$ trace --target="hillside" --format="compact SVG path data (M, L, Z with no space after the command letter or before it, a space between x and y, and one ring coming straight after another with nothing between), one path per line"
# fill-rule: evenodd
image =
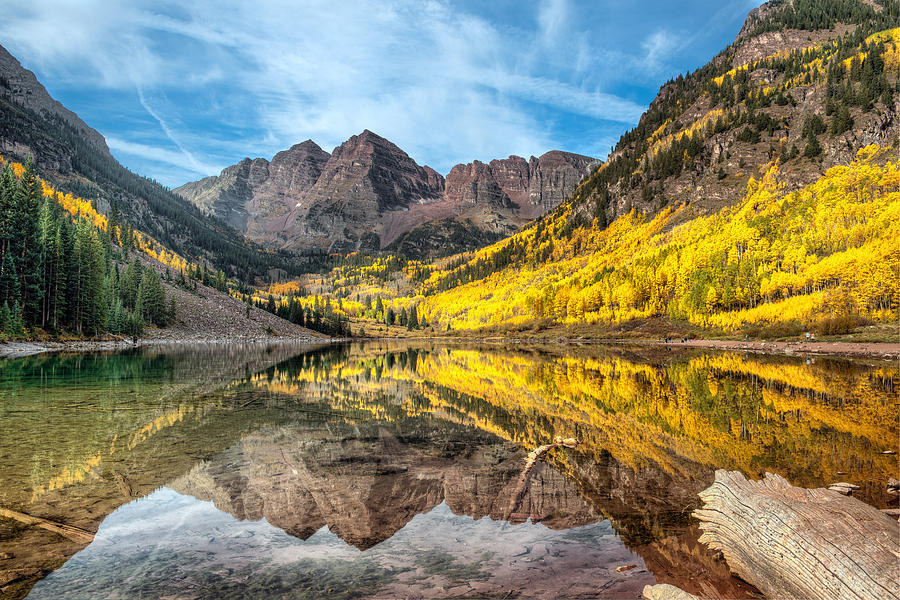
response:
M289 336L293 339L313 339L317 334L246 303L233 282L229 282L222 271L210 274L202 264L191 263L150 236L117 220L115 210L108 217L95 209L89 201L58 190L36 174L33 162L16 163L0 159L0 340L67 338L71 337L124 339L134 337L183 339L244 340Z
M660 315L726 331L745 330L756 324L791 323L786 332L839 316L890 322L897 314L898 239L897 140L899 29L878 29L897 20L897 2L877 6L850 2L798 2L773 2L751 12L735 43L700 70L665 85L636 129L624 135L613 154L552 217L455 268L435 275L422 286L424 312L434 321L455 328L481 328L494 324L617 322Z
M898 100L896 89L897 55L895 34L875 35L900 23L900 8L895 0L877 3L854 0L778 0L751 11L735 41L704 67L666 82L636 127L622 136L604 165L580 186L573 198L571 220L574 226L591 225L596 217L601 227L630 211L651 215L669 204L691 204L683 218L709 214L738 201L757 166L777 158L782 166L782 178L790 190L816 181L828 167L849 163L861 147L872 144L890 147L896 143Z
M246 159L223 170L220 175L185 184L174 191L192 202L206 214L218 217L254 241L273 248L312 249L331 252L376 251L387 249L412 257L441 256L478 248L511 234L531 220L560 205L582 179L595 159L555 150L529 160L514 156L485 164L478 161L453 167L446 178L427 166L422 167L392 142L367 130L339 145L330 155L309 139L275 155L271 161L262 158Z
M179 254L204 261L234 277L268 279L272 268L281 273L298 274L310 268L310 261L317 269L320 258L316 256L297 258L289 254L267 251L248 243L239 233L218 220L205 216L191 204L157 183L133 173L119 164L109 152L103 136L50 96L31 71L26 69L0 46L0 154L21 163L31 156L38 171L61 190L90 200L101 213L109 214L114 204L123 217L135 228L145 232Z

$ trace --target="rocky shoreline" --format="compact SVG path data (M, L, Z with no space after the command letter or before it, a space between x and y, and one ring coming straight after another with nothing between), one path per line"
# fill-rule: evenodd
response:
M179 345L250 344L277 344L290 343L313 344L331 343L336 340L324 337L228 337L198 336L173 338L164 337L154 338L140 338L135 342L126 339L116 340L35 341L17 341L0 343L0 358L19 358L44 353L67 352L117 352L142 347Z

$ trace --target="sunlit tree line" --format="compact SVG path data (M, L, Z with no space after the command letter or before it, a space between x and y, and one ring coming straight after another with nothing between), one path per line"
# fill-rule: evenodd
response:
M478 328L500 324L514 325L542 319L565 323L626 321L635 318L663 315L733 331L754 323L794 321L805 324L836 315L858 315L880 320L896 319L900 296L897 271L900 266L900 198L897 163L878 164L890 151L872 146L860 151L860 158L849 166L831 168L818 182L787 194L779 182L777 166L771 164L759 181L751 179L742 202L713 216L696 219L673 229L685 207L672 207L649 219L632 213L621 218L605 230L582 230L564 244L557 242L548 262L509 268L427 298L423 309L430 321L457 328Z

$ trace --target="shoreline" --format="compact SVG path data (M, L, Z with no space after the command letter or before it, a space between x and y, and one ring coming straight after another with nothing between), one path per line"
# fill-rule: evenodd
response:
M527 346L552 344L559 346L614 345L623 346L654 346L669 349L687 348L700 349L711 349L769 354L826 356L854 358L900 359L900 343L874 342L802 342L745 341L705 339L664 341L656 339L612 338L569 338L563 337L543 339L506 337L401 337L343 338L311 337L243 337L187 336L139 338L135 344L129 340L24 341L0 342L0 358L15 358L55 352L102 352L119 351L148 346L203 344L217 344L306 343L311 344L380 341L511 344Z
M751 341L704 339L664 341L659 339L621 338L556 337L544 338L436 336L434 337L397 337L350 338L350 341L376 340L383 341L423 341L455 343L508 344L527 346L575 346L579 347L601 345L634 346L650 346L671 349L710 349L770 354L824 356L856 358L900 359L900 342L853 342L831 341L813 342Z
M894 359L900 357L900 343L878 342L801 342L747 341L704 339L682 341L678 340L666 342L661 340L637 340L617 339L615 340L601 340L605 343L650 345L681 348L704 348L772 354L797 355L818 355Z
M332 343L337 340L331 338L303 337L213 337L205 336L189 337L174 337L138 338L137 343L126 340L96 340L46 341L20 341L0 342L0 359L13 359L47 353L78 352L117 352L136 348L183 345L246 344L263 344L296 343L313 345L327 343Z

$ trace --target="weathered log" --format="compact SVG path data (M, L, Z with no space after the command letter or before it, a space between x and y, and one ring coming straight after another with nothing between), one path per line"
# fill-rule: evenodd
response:
M87 544L91 543L94 538L94 534L80 528L29 515L19 512L3 508L0 508L0 517L4 517L12 519L28 525L33 525L51 531L78 543Z
M718 470L713 485L699 494L705 505L693 513L701 522L701 541L722 552L731 570L759 589L768 598L815 598L825 600L873 599L894 600L900 596L900 531L898 523L877 509L860 501L826 489L808 489L793 487L782 477L767 473L762 481L749 481L738 472Z
M643 600L699 600L699 598L682 590L679 588L669 584L657 584L652 586L648 585L644 587L642 594Z
M504 520L509 520L521 501L525 494L532 470L542 455L554 448L561 447L574 448L578 443L575 438L564 438L557 435L553 443L540 446L531 451L527 456L524 468L518 480L516 489L512 495L510 501L508 508L504 516Z

